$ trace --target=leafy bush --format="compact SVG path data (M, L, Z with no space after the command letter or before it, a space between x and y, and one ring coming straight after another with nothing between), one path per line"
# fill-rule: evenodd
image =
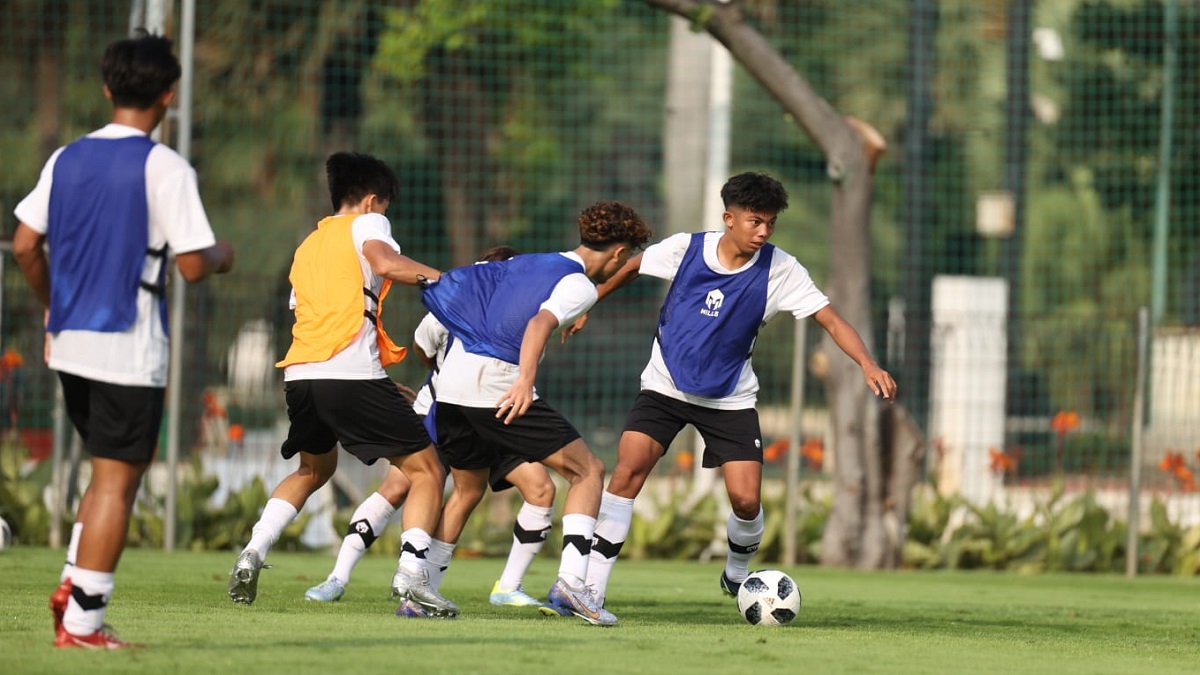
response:
M250 539L251 531L268 499L268 495L261 480L257 477L236 492L229 495L223 504L215 507L210 501L219 486L218 478L203 473L199 457L194 455L187 470L179 473L176 488L177 521L176 538L180 548L194 550L238 550ZM166 495L153 493L147 481L143 486L130 523L128 544L160 548L164 541L164 517L166 510ZM286 528L274 546L286 550L298 550L306 548L299 539L311 518L311 514L301 514Z

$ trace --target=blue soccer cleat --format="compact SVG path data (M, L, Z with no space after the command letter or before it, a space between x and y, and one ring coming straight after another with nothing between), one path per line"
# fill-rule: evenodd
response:
M599 605L588 587L574 588L559 578L550 589L548 596L548 604L562 616L564 609L593 625L608 626L615 625L618 621L617 617Z
M335 579L331 578L311 588L306 591L305 596L306 600L320 602L335 602L339 600L343 597L345 590L344 586Z
M531 596L520 586L511 591L501 591L499 580L494 585L489 598L490 604L498 606L521 607L540 607L544 604Z

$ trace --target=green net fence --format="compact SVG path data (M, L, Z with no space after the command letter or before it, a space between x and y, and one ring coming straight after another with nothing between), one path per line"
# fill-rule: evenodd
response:
M890 143L876 169L871 221L870 342L930 443L925 474L994 497L1062 477L1069 486L1125 490L1131 471L1139 307L1152 307L1144 482L1192 520L1200 520L1191 470L1200 466L1200 124L1200 7L1192 1L759 0L742 3L748 21L839 112L866 121ZM526 252L573 248L577 212L595 199L617 199L633 205L661 235L718 227L704 219L704 172L712 153L727 147L726 173L761 170L782 179L792 198L772 241L797 256L821 286L830 278L830 183L820 148L741 65L733 65L727 132L712 121L713 41L655 3L630 0L277 0L213 0L196 4L191 156L213 228L239 251L236 272L188 289L181 444L186 452L249 460L227 471L253 475L272 470L284 411L279 374L271 367L289 342L287 270L295 246L328 209L322 161L333 150L350 149L377 154L398 170L403 194L388 213L405 254L440 268L465 264L486 248L504 242ZM11 215L52 150L110 120L98 75L98 58L107 42L128 34L147 4L66 0L7 0L0 4L0 212ZM610 467L625 412L637 391L664 288L644 279L597 306L586 332L547 353L538 389L577 426ZM55 380L42 364L42 313L9 255L4 260L0 341L4 351L4 423L36 459L45 457L52 439ZM792 385L793 325L782 318L764 327L754 356L768 448L802 422L786 415ZM805 370L803 440L825 445L825 466L811 452L801 470L821 479L832 454L820 368ZM385 319L395 337L409 336L423 312L416 292L398 288ZM416 386L425 375L411 358L392 369L393 379ZM179 43L181 6L167 2L165 32ZM175 144L180 124L172 117L163 127L163 141ZM802 358L813 360L820 332L810 329Z

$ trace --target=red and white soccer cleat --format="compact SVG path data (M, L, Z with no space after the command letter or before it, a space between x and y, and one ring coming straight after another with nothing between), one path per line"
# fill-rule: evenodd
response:
M49 601L49 607L53 616L54 627L56 634L62 629L63 618L67 609L72 589L72 584L69 578L63 580L51 595Z
M60 626L57 631L54 646L60 648L78 648L111 650L131 648L137 648L141 645L124 641L117 636L111 627L105 624L98 630L90 634L81 636L69 633L65 628Z

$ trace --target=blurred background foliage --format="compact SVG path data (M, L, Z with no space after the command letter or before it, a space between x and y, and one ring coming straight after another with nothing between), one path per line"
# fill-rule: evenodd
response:
M509 242L520 250L557 250L574 245L574 215L591 200L614 197L632 204L662 233L662 157L669 16L636 0L328 0L215 0L197 3L193 159L214 229L238 247L238 271L191 290L188 303L187 401L198 411L203 389L227 383L229 350L243 326L264 319L272 329L276 357L287 342L286 273L294 247L328 209L322 161L332 150L351 149L379 154L398 170L404 193L388 212L405 253L439 267L464 264L490 245ZM1030 92L1024 243L1019 254L1021 336L1012 345L1014 413L1036 415L1071 409L1121 435L1129 422L1135 309L1147 302L1163 76L1163 2L1145 0L1043 0L1033 3ZM914 3L907 0L759 0L746 3L749 19L837 110L871 122L892 144L877 170L871 287L878 351L885 355L888 300L903 294L906 274L999 275L1003 265L1001 243L975 230L976 197L1004 182L1007 1L939 0L935 8L932 95L926 167L906 167L902 150L909 111L909 26ZM109 120L96 65L104 44L129 32L125 4L84 0L2 0L0 4L0 119L0 212L10 214L53 149ZM603 451L610 453L646 355L661 289L643 282L598 307L588 331L565 348L550 348L541 388ZM781 217L774 241L800 258L820 284L827 280L829 188L822 155L755 81L735 73L730 170L762 169L784 180L793 204ZM1197 115L1200 9L1186 1L1180 11L1178 101L1175 110L1166 322L1200 325L1200 175ZM36 356L41 344L39 313L13 266L4 271L2 343ZM792 326L782 320L766 327L755 358L766 405L784 404L789 390ZM926 254L914 262L905 224L905 172L924 170L932 200L921 230ZM47 427L53 383L44 369L27 368L26 426ZM423 313L415 295L399 291L386 319L402 337ZM283 410L273 388L258 400L238 402L247 412ZM410 384L424 377L411 359L396 367L392 376ZM805 394L809 406L823 406L821 383L811 377Z

